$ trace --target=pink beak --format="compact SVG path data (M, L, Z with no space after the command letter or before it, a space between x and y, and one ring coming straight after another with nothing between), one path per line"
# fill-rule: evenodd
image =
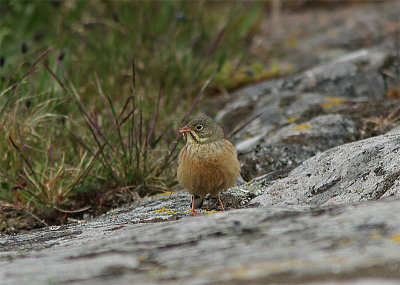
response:
M192 131L192 129L187 125L183 127L178 131L181 133L187 133Z

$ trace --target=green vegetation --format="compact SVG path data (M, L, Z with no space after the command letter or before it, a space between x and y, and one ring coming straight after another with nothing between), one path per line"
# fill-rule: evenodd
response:
M262 64L253 63L244 55L264 16L262 2L248 3L173 1L163 2L133 1L1 1L0 14L0 192L0 207L17 210L35 219L40 225L64 222L70 217L81 218L83 213L98 214L108 209L155 192L173 189L176 185L175 174L178 137L176 131L203 94L212 94L221 89L229 89L281 73L278 64L264 71ZM9 230L4 224L0 230ZM253 73L245 72L252 68Z

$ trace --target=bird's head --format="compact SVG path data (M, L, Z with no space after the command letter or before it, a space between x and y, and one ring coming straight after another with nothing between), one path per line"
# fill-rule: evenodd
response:
M221 127L217 123L216 121L209 117L204 115L197 116L185 126L180 129L179 132L185 134L186 138L189 143L197 143L201 144L208 143L224 139L224 133Z

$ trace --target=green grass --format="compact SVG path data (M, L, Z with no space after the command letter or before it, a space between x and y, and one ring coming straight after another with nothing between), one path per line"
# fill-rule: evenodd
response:
M3 64L0 69L0 203L11 205L39 219L43 224L64 222L67 217L81 218L84 212L98 214L108 209L156 192L173 189L176 185L177 130L202 96L212 94L221 89L229 90L248 83L280 74L279 66L264 70L261 64L252 62L246 56L246 51L261 22L264 3L187 1L2 1L0 9L0 54ZM255 71L254 76L245 71L250 68Z

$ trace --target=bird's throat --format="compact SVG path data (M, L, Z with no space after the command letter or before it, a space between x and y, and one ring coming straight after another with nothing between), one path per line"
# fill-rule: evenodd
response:
M188 133L193 141L197 143L201 143L200 142L194 133L192 131Z
M224 141L217 141L209 143L195 143L194 141L190 141L186 146L185 145L186 151L192 158L201 159L212 157L216 157L220 155L224 149L225 143Z

